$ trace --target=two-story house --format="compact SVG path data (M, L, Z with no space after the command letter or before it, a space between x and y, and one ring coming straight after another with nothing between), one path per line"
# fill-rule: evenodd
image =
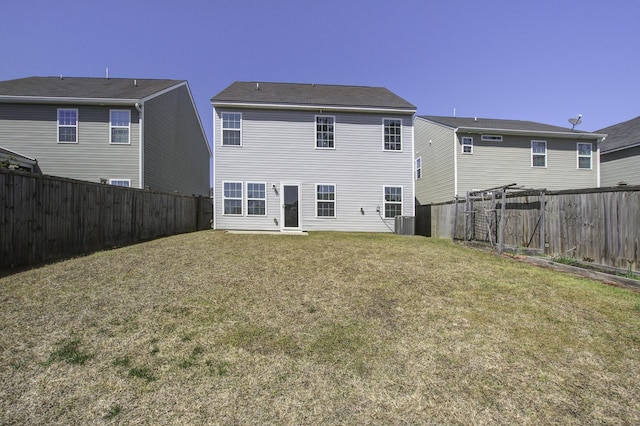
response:
M601 174L601 185L607 187L616 186L621 184L634 185L640 185L640 116L630 120L599 130L598 133L604 133L608 135L602 145L600 158L602 171Z
M600 187L599 151L601 142L606 135L579 131L561 127L528 121L494 119L427 116L417 116L415 122L415 154L416 202L422 205L453 200L457 195L464 197L467 191L482 190L515 183L528 188L553 190Z
M187 194L208 195L210 186L210 165L211 151L187 82L178 80L51 77L31 77L0 82L0 149L21 160L27 168L30 159L44 174L103 183Z
M250 82L235 82L211 99L214 110L214 227L218 229L287 231L322 230L391 232L394 228L394 217L398 215L414 216L413 141L413 120L416 107L385 88L378 87Z

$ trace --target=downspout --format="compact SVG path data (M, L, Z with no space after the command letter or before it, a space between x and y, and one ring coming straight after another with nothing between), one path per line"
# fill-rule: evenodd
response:
M144 180L144 116L143 105L136 101L135 106L139 113L139 189L145 189Z
M458 171L457 154L458 150L457 147L457 133L458 129L454 129L453 132L453 137L454 159L454 196L458 197Z
M412 145L412 152L413 150L411 161L411 171L412 193L411 201L412 210L411 217L416 215L415 207L416 199L416 184L415 163L416 159L415 142L415 114L412 118L412 127L411 131Z
M212 104L212 144L213 158L211 159L212 163L212 168L211 172L212 176L213 198L213 216L212 229L216 229L216 219L218 215L216 213L217 204L216 183L216 171L215 164L216 158L215 154L216 144L216 111Z
M606 137L599 140L598 139L597 146L597 154L596 158L597 166L597 183L595 187L600 188L601 184L601 180L600 155L600 148L602 143L606 138Z

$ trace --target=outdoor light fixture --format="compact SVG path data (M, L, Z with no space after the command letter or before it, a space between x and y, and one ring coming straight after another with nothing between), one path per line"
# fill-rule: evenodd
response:
M276 195L277 193L278 195L278 190L275 184L273 184L272 187Z
M365 213L363 208L361 206L360 211L363 216Z

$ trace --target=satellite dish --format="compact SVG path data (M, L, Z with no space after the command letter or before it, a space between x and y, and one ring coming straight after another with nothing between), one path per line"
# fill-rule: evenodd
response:
M580 114L578 114L576 118L569 118L568 120L572 125L572 130L574 129L576 125L578 125L582 123L582 119L581 121L582 115Z

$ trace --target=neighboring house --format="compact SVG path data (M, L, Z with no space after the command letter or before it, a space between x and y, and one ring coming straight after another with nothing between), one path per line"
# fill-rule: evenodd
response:
M186 194L207 195L210 187L210 149L187 82L176 80L51 77L31 77L0 82L0 147L20 154L37 162L43 174L131 187Z
M214 110L214 157L215 229L295 231L310 230L366 231L387 232L394 230L394 217L398 215L414 216L413 143L413 120L416 107L383 87L371 87L307 84L235 82L211 99Z
M635 118L603 129L597 132L609 134L602 144L600 158L602 171L601 174L601 182L602 186L607 187L616 186L621 184L634 185L640 185L640 117Z
M415 147L416 201L421 205L454 200L456 195L464 197L467 191L487 189L515 183L528 188L552 190L599 187L599 144L606 135L586 132L574 131L570 129L528 121L473 118L418 116L415 121Z
M32 158L10 150L0 147L0 168L5 168L30 172L35 173L41 173L36 159Z

